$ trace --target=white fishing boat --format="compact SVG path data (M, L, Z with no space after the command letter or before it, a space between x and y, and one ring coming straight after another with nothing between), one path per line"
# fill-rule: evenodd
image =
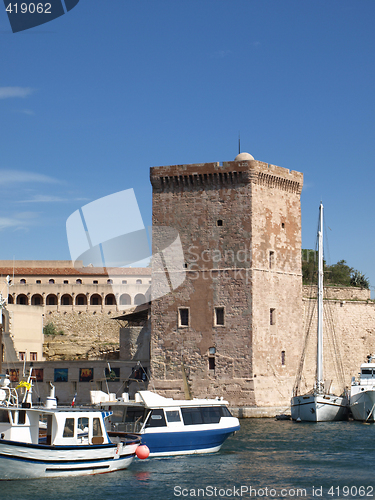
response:
M355 420L371 422L375 422L375 364L372 359L374 359L371 355L367 357L369 362L361 364L359 378L358 382L354 376L351 384L350 397L350 409Z
M157 456L183 455L201 453L211 453L219 451L225 440L240 429L239 419L232 416L227 406L228 402L222 399L205 399L177 400L170 398L166 398L152 391L140 391L135 394L135 400L129 401L128 394L123 394L122 398L118 399L101 391L91 391L92 403L99 405L102 409L113 412L107 421L107 431L112 440L124 432L136 432L140 434L142 443L148 447L150 453L150 457Z
M33 407L31 403L31 385L30 381L21 383L25 394L22 402L19 401L17 390L10 387L10 380L1 374L0 383L0 480L90 475L126 469L133 460L140 442L139 436L128 434L123 435L113 443L110 439L105 428L105 418L111 414L90 408L58 408L54 403L44 407Z
M314 387L309 393L302 395L294 394L291 400L291 415L293 420L318 422L325 421L343 420L347 418L349 407L348 399L345 395L341 396L330 394L329 389L326 385L323 374L323 205L320 203L318 239L318 298L317 321L317 349L316 372L316 379Z

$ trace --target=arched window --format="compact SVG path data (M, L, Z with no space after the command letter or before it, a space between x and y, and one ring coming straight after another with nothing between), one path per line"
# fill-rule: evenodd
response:
M49 279L49 284L55 284L55 280L53 279Z
M140 305L146 302L146 299L144 295L142 294L137 294L134 299L134 304L136 305Z
M137 285L142 284L142 280L141 279L137 279L136 282L136 284L139 284Z
M25 294L21 294L17 296L17 304L24 305L28 305L28 298Z
M20 284L26 284L26 279L22 278L21 280L20 278Z
M47 296L46 300L46 304L49 305L57 305L57 296L53 294L51 294Z
M61 305L65 306L69 306L73 304L73 301L71 295L67 294L64 294L61 298Z
M129 294L122 294L120 297L120 305L131 305L131 298Z
M75 300L75 305L80 306L87 305L87 299L86 295L82 294L78 294Z
M31 297L31 305L39 306L43 305L43 298L40 294L36 294Z
M112 294L108 294L105 298L105 305L115 305L116 303L115 296Z
M80 285L81 283L82 285L82 279L77 279L76 282L76 284Z
M101 295L97 294L93 294L90 298L90 305L92 305L97 306L102 304L102 299Z

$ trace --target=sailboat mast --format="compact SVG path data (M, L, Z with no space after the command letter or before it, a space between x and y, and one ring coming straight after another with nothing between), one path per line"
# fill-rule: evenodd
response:
M323 378L323 205L321 202L319 212L319 220L318 243L318 318L317 341L317 373L316 388L319 393L323 392L324 381Z

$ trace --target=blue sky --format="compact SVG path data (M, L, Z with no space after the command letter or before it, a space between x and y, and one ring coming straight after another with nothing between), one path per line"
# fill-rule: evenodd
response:
M149 172L150 166L232 160L237 155L239 131L242 148L259 160L305 173L302 196L303 248L315 248L319 201L323 200L329 235L329 264L344 259L353 267L365 273L375 286L373 194L375 146L375 33L374 28L375 4L374 0L295 0L136 0L82 0L67 14L43 26L13 34L5 10L0 8L0 259L70 259L65 226L68 217L83 205L123 189L134 188L145 225L151 224L151 190Z

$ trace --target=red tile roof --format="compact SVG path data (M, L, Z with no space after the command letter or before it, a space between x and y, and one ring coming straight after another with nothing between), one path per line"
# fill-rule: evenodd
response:
M0 276L13 276L13 274L16 276L57 276L55 275L64 276L113 276L117 275L124 276L151 276L151 268L148 267L144 268L98 268L92 267L76 268L70 267L65 268L53 267L49 268L15 267L14 269L10 267L0 267Z

